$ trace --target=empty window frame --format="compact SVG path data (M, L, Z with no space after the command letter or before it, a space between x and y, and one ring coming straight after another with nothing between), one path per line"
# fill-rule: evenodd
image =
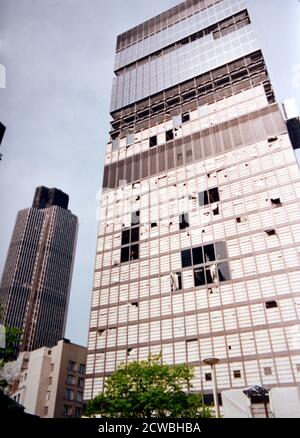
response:
M149 138L149 146L150 148L156 146L157 144L157 137L156 135Z
M264 303L266 304L265 305L266 309L275 308L279 307L278 306L278 305L277 301L268 301Z
M181 213L179 217L179 229L181 230L185 229L189 227L189 217L188 213Z
M282 205L281 200L280 198L273 198L272 200L271 198L271 203L273 207L280 207Z
M166 142L170 141L174 139L174 134L173 129L166 131Z
M205 373L205 381L212 381L212 374L210 373Z
M181 121L182 123L186 123L186 122L190 121L190 114L188 113L183 113L181 116Z
M220 200L218 187L214 188L201 192L198 194L199 204L200 206L204 206L210 204L221 201Z
M241 378L241 371L239 370L234 370L233 373L234 378L236 379Z
M184 249L181 253L182 268L193 266L194 268L194 279L195 287L218 282L216 281L222 282L230 280L231 276L228 261L228 254L225 242L217 242L214 244L210 244L185 250Z
M181 256L182 268L188 267L192 266L192 258L191 251L192 250L189 249L181 251Z

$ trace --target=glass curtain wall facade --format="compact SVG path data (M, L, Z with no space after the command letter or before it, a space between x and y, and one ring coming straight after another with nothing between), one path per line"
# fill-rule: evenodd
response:
M67 209L69 197L58 189L48 189L42 186L36 190L32 208L21 210L18 214L12 237L0 286L0 303L2 308L1 321L5 326L18 328L22 330L21 351L31 351L44 346L53 347L64 335L77 235L78 219Z
M283 118L275 98L265 62L244 0L194 0L187 1L118 36L111 104L111 130L106 152L90 320L85 399L90 399L103 390L105 380L121 363L145 359L151 353L162 354L164 362L171 364L186 363L195 367L194 390L210 394L212 390L210 368L202 363L203 359L217 356L220 360L216 370L219 390L256 385L266 386L293 385L300 382L300 269L299 262L300 246L299 205L300 173Z

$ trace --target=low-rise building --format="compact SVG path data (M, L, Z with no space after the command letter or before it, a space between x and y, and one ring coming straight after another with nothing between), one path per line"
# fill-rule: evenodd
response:
M72 343L66 339L61 339L57 345L51 348L43 347L33 351L20 353L21 359L21 369L17 381L13 381L11 398L12 398L25 407L25 412L46 418L81 417L83 408L83 396L86 361L86 348Z

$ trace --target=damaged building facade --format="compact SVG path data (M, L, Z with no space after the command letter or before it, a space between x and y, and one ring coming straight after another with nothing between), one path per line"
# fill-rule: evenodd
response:
M221 359L216 368L219 390L256 385L272 386L293 385L300 380L300 265L300 205L297 197L300 192L300 173L282 114L274 94L263 56L244 0L189 0L120 35L117 43L111 104L112 128L106 150L89 332L85 399L91 399L104 389L105 378L115 371L120 363L146 359L150 353L161 354L166 364L186 363L195 367L194 390L210 394L212 390L211 367L202 364L203 359L213 357Z

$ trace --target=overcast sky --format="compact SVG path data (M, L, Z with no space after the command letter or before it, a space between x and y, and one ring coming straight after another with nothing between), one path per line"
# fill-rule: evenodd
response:
M87 336L96 241L96 193L101 184L105 145L108 139L110 94L116 37L120 33L181 2L172 0L64 0L0 0L0 64L5 65L7 77L6 88L0 90L0 121L8 127L0 151L4 156L0 164L0 273L2 273L9 242L18 210L31 206L35 187L41 185L59 188L70 195L70 210L78 216L80 224L70 301L66 336L74 342L86 344ZM248 0L250 12L257 29L278 100L293 96L300 102L300 0Z

